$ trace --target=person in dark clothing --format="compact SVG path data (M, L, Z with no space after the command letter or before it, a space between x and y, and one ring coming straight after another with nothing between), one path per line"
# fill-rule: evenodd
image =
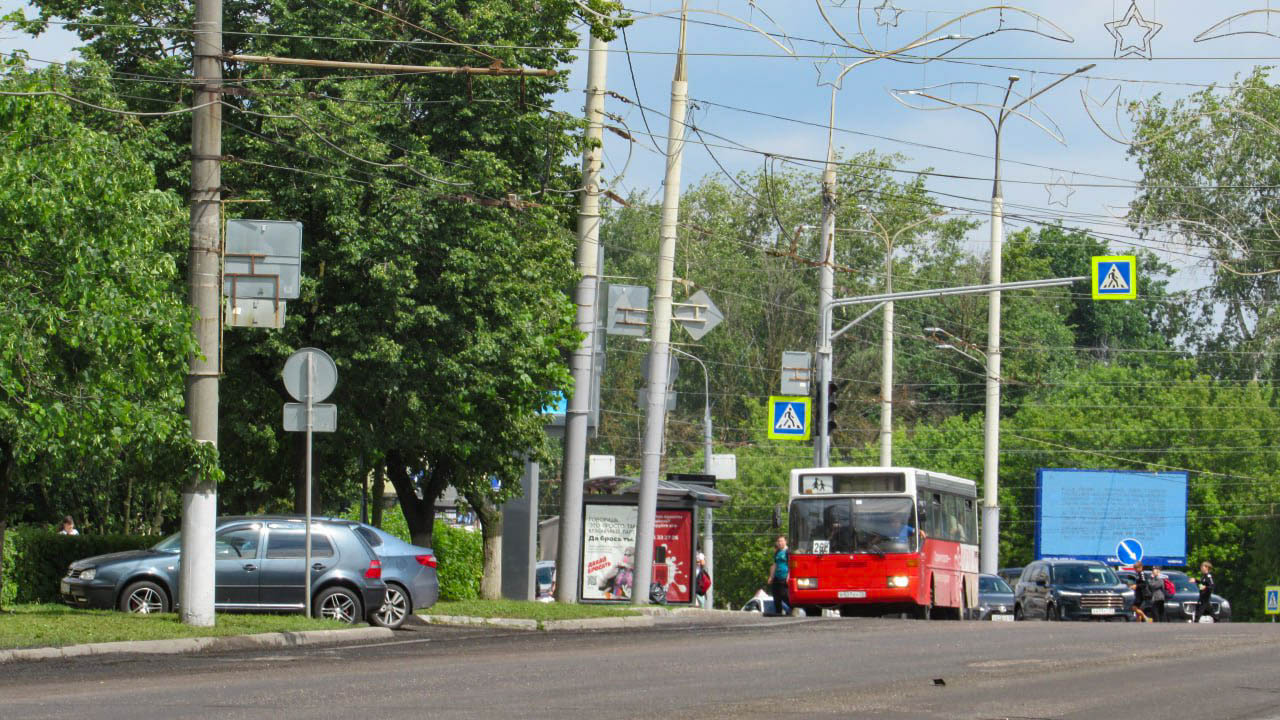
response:
M1131 586L1135 593L1133 608L1137 622L1146 622L1151 621L1146 612L1149 608L1147 596L1147 585L1142 562L1137 560L1133 566L1137 577L1135 583Z
M789 571L789 554L786 537L781 535L776 538L776 551L774 555L768 581L775 605L775 613L780 616L790 615L790 609L788 583Z
M1194 618L1194 622L1200 622L1201 618L1205 616L1213 617L1211 597L1215 589L1215 584L1212 574L1212 564L1205 560L1200 566L1201 577L1196 581L1199 587L1199 596Z

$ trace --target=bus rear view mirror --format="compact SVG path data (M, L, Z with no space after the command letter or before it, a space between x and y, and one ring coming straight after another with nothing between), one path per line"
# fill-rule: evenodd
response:
M780 505L775 505L772 515L771 522L772 528L777 529L781 527L782 513L782 509Z

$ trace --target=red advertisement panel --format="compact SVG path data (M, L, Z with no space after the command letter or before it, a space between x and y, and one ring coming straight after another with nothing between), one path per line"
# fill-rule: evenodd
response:
M692 561L693 523L691 510L658 510L655 519L653 582L663 585L666 590L667 601L673 603L688 603L692 601L692 578L693 574Z

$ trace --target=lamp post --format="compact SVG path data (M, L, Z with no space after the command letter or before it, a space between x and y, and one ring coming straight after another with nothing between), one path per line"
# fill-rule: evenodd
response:
M703 419L704 429L703 474L712 475L713 432L709 398L709 373L704 363L697 356L671 345L673 352L691 359L699 365L704 375L704 410ZM703 551L706 558L706 572L714 579L714 558L713 513L711 507L704 508ZM712 591L709 587L704 597L704 607L709 609L713 606Z
M980 566L983 573L994 574L999 566L999 531L998 470L1001 356L1000 334L1001 326L1001 290L995 289L989 293L989 318L984 427L984 492ZM1096 65L1090 64L1065 75L1010 106L1009 101L1013 86L1021 78L1010 74L998 114L994 118L981 109L930 94L923 90L909 90L906 94L927 98L951 107L968 110L981 116L988 121L994 133L994 156L993 185L990 212L990 285L999 286L1002 282L1003 199L1000 177L1001 141L1003 126L1008 118L1018 113L1020 108L1072 77L1092 69Z

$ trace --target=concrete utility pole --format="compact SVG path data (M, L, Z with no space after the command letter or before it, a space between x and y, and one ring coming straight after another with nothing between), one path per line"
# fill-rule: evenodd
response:
M660 244L655 287L646 417L636 539L632 602L638 605L648 604L652 572L657 492L665 430L674 266L680 196L681 171L688 90L685 54L688 2L682 3L678 53L671 89L667 156L660 233Z
M831 305L834 295L834 278L836 211L836 189L837 175L834 146L830 136L834 131L829 127L828 152L822 180L822 219L820 243L821 262L820 269L818 347L819 407L814 409L813 418L818 421L818 433L815 448L815 467L827 467L830 463L830 440L828 428L831 418L828 417L830 400L829 393L833 372L832 364L831 331L832 318Z
M557 560L556 601L573 604L577 600L582 526L582 507L588 424L590 409L599 280L600 178L608 48L606 43L593 35L590 40L585 110L588 124L583 159L583 184L578 221L577 267L581 277L576 290L576 327L584 338L570 360L575 387L567 403Z
M186 407L194 441L217 446L219 401L221 298L219 209L220 203L222 13L222 0L196 0L193 67L197 85L193 99L193 111L190 231L188 283L191 303L196 315L195 328L199 351L190 358L186 395ZM183 488L181 560L179 583L180 618L185 625L214 626L214 535L217 510L215 483L202 477L192 477Z

